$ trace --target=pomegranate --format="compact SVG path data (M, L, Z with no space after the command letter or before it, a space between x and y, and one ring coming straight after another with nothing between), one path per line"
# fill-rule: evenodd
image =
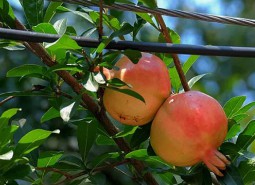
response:
M224 155L220 153L217 149L222 143L226 137L228 121L223 109L219 103L213 98L203 93L196 91L190 91L170 96L159 109L152 123L150 138L151 145L157 155L170 164L177 166L191 166L197 163L202 162L214 173L219 176L223 176L220 170L225 170L226 165L230 163Z
M129 95L106 88L104 93L103 100L104 105L108 113L115 119L124 124L131 125L142 125L147 123L152 120L156 113L159 108L165 100L171 93L171 88L170 79L167 67L161 59L154 55L147 53L142 53L142 56L136 65L126 56L123 56L115 65L120 69L118 70L113 69L108 72L104 70L107 79L118 78L126 83L131 85L132 88L126 86L122 88L128 88L138 93L145 99L145 103L138 99Z

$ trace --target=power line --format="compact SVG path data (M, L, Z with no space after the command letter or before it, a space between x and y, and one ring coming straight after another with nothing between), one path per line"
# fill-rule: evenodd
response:
M147 52L170 53L183 54L206 55L211 56L219 56L240 57L255 57L255 47L245 47L223 46L199 45L179 44L160 43L154 42L140 42L126 41L122 41L112 40L106 47L106 49L110 49L121 50L130 49L142 51ZM14 30L12 29L0 28L0 38L21 41L41 43L44 42L53 42L60 38L60 35L39 33L28 31ZM75 40L80 46L96 48L100 44L99 40L82 37L74 36L70 37Z
M232 24L236 25L249 26L255 27L255 20L251 19L233 17L227 16L223 16L206 14L176 10L167 9L159 8L152 9L141 5L129 4L125 4L115 3L111 5L108 5L104 4L103 6L106 8L124 11L142 12L145 13L157 14L175 17L197 20L209 22L215 22L227 24ZM68 3L81 5L86 6L99 6L99 3L94 1L82 0L50 0L53 1L64 2Z

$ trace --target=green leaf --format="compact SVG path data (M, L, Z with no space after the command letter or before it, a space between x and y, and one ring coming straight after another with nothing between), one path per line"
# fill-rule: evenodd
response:
M175 93L178 93L181 86L181 82L177 71L175 67L171 67L169 70L170 78L171 78L171 82L172 86L175 91ZM191 55L188 59L183 65L183 70L184 74L186 74L194 63L196 62L199 56L195 55Z
M148 157L147 150L145 149L138 149L140 150L135 150L127 154L126 154L125 158L130 158L134 159L143 160L147 157Z
M243 104L246 99L246 97L244 96L236 96L238 97L234 97L227 101L223 108L224 108L224 110L228 118L231 119L233 116L234 115L240 110Z
M52 52L54 53L55 52L59 50L64 50L62 49L69 50L74 50L81 49L81 47L72 39L68 36L66 35L61 36L57 41L56 41L47 45L46 48Z
M138 2L143 4L149 7L150 8L157 8L157 1L155 0L138 0Z
M15 156L21 157L19 156L25 155L29 153L40 146L42 144L43 144L46 139L53 133L57 133L61 132L59 130L51 131L44 130L40 129L37 129L33 130L28 133L19 140L17 145L14 151Z
M31 27L36 25L42 22L43 22L44 12L44 0L20 0L20 2L24 10L27 20Z
M133 31L133 26L128 23L124 23L120 26L122 27L118 30L113 32L108 38L104 39L103 40L99 45L94 52L98 53L98 54L102 52L105 48L112 40L115 37L119 37L127 34Z
M112 78L114 79L107 80L107 83L112 86L117 87L121 87L126 86L131 87L131 85L126 83L121 80L117 78Z
M254 183L255 171L255 163L254 159L249 159L251 160L247 160L240 162L240 163L238 167L238 171L240 172L240 176L241 176L244 183L245 184L250 184Z
M233 143L229 142L227 142L223 143L220 147L221 152L222 151L224 155L228 155L234 158L242 154L240 153L241 149L238 145L237 145Z
M239 124L236 124L232 126L229 130L225 139L226 140L230 139L236 136L241 130L241 128Z
M181 43L181 39L177 32L176 32L173 30L169 28L167 28L170 36L172 40L172 43L175 44L179 44ZM166 42L165 38L163 34L163 33L160 32L158 39L159 42L164 43Z
M0 39L0 48L3 48L10 51L23 50L25 49L25 46L19 42L14 41L10 40Z
M249 123L247 126L239 135L236 142L237 145L244 150L248 150L247 149L250 145L255 139L255 120L254 120L250 122Z
M19 164L21 165L16 165L9 170L3 174L4 177L8 179L21 179L28 175L28 174L32 172L32 171L31 167L27 164Z
M6 118L10 119L12 117L18 113L16 112L23 110L20 108L12 108L10 109L9 109L2 113L1 118Z
M41 23L37 25L32 27L33 30L40 33L45 33L54 34L58 34L56 30L53 26L52 24L48 23Z
M146 103L145 100L141 95L134 91L129 89L121 89L113 87L109 87L109 85L107 88L120 92L131 96L145 103Z
M55 167L62 170L67 170L71 171L76 170L84 170L85 168L83 161L79 157L72 155L65 155L63 156L62 156L54 166Z
M136 14L144 20L146 21L144 21L145 23L143 24L147 23L151 24L153 27L157 29L157 27L154 22L152 18L152 16L147 13L134 12L136 13Z
M35 92L29 91L18 91L8 92L0 94L0 97L4 97L13 96L17 97L24 96L38 96L51 97L55 97L55 95L51 94L50 93L52 92L44 91L43 90L38 92L36 90Z
M55 25L53 25L58 34L61 35L65 34L67 27L67 19L59 19L61 20L57 20L54 24Z
M112 138L108 136L102 135L101 134L97 137L96 142L96 144L99 145L110 145L108 146L112 145L116 145L116 144Z
M198 75L189 80L188 83L188 84L191 89L196 82L197 82L206 75L209 73Z
M60 7L57 7L57 13L59 13L70 12L83 18L89 22L93 24L94 24L94 23L91 18L87 13L79 11L75 11L62 6L58 6Z
M198 60L199 56L200 55L191 55L183 65L183 71L185 75L197 60Z
M60 117L60 111L56 109L53 107L52 107L48 110L47 110L41 118L40 122L43 123L50 120L54 118Z
M130 142L130 146L133 148L139 146L140 144L148 139L150 135L150 132L151 124L149 123L143 126L138 127L135 131L135 132L132 137Z
M114 159L119 157L120 155L120 153L118 152L111 152L109 153L104 153L97 156L90 162L88 163L88 167L92 169L93 169L104 163L107 159Z
M42 153L41 152L37 162L37 167L47 167L55 165L62 156L63 154L63 152L55 151L46 151Z
M225 176L221 177L218 177L218 179L221 184L222 185L244 185L244 184L240 175L237 168L235 166L231 165L229 166L227 166L226 170L223 171L223 175Z
M62 2L50 2L47 8L44 16L44 20L43 21L47 23L48 22L50 22L53 17L56 13L56 9L64 3Z
M97 137L97 132L98 124L95 118L90 118L92 119L86 121L82 121L78 124L77 133L77 137L79 149L81 155L84 162L86 162L87 156L92 146L95 142Z
M141 52L136 50L126 49L128 50L125 50L123 54L127 56L132 62L132 63L137 64L142 56Z
M83 72L84 68L81 66L77 64L56 64L58 65L53 65L55 66L50 67L49 71L55 71L53 72L63 70L75 72Z
M255 102L250 102L252 103L249 103L241 108L237 113L239 114L243 114L250 110L251 108L252 110L255 106Z
M191 172L192 174L183 175L181 176L184 181L188 184L194 184L207 185L212 184L212 179L209 171L206 167L202 166L202 167L198 169L193 172Z
M7 25L11 27L12 28L16 27L15 26L15 16L12 8L7 0L1 0L0 3L0 22L2 22Z
M38 74L40 78L47 80L51 79L50 74L47 73L47 68L43 66L32 64L25 64L20 66L19 66L12 69L8 71L6 76L9 77L23 77L35 74L36 75Z
M134 134L136 130L138 127L139 126L125 126L124 131L122 131L116 134L114 137L115 138L125 137L130 135Z
M10 143L12 142L14 133L18 130L19 126L15 125L12 125L10 126L6 124L5 126L2 122L2 119L0 119L1 124L0 129L0 154L5 156L2 156L2 158L10 156L10 153L5 153L3 154L3 152L1 150Z

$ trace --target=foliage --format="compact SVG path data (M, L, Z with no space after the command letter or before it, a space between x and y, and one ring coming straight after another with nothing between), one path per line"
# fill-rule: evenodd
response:
M18 99L27 98L32 101L40 96L43 100L47 100L47 107L35 123L19 117L26 117L26 112L12 107L3 112L0 118L0 184L115 184L139 184L143 182L142 175L150 172L160 184L212 184L211 172L202 164L187 168L175 167L165 163L153 152L149 142L150 124L139 127L124 126L109 117L109 119L121 131L112 136L102 123L97 114L83 103L83 94L89 95L100 107L101 89L109 88L129 95L144 101L143 97L131 89L121 89L122 86L131 87L118 79L106 80L100 71L93 70L98 66L112 68L120 55L125 54L136 63L141 55L138 51L127 50L123 51L109 51L104 49L112 39L139 41L138 35L147 23L157 31L158 42L164 42L164 38L159 24L153 15L145 13L133 13L135 18L134 23L123 22L113 13L104 12L100 21L100 13L87 7L71 6L58 2L46 3L42 0L20 0L26 19L27 28L37 32L56 34L62 35L55 43L43 43L44 48L56 64L52 66L47 66L39 61L35 64L29 61L23 64L18 64L13 68L9 68L5 79L15 78L15 81L31 83L30 79L35 79L36 84L29 90L18 89L2 92L0 96L4 103L14 98ZM228 156L232 163L227 169L223 178L216 177L221 184L249 184L254 183L254 175L255 167L254 154L255 122L249 114L254 107L255 102L251 102L245 105L246 96L236 96L225 102L224 109L229 120L229 130L225 141L220 148L221 152ZM98 37L98 29L101 20L106 31L101 43L97 48L81 48L70 36L82 35L88 37ZM180 80L171 55L157 53L168 66L174 92L177 93L182 91ZM0 5L0 20L5 27L14 27L15 16L12 9L7 0L1 0ZM83 87L83 91L78 94L74 93L58 75L65 70L76 78ZM70 137L75 138L75 146L70 150L59 147L52 149L49 145L60 136L64 139L63 143L67 143ZM0 47L9 51L24 49L23 45L17 41L0 40ZM188 73L200 56L189 56L182 66L184 73ZM68 20L77 15L84 25L79 31L74 25L70 25ZM140 173L136 172L131 164L133 160L142 161L146 166ZM207 74L199 74L192 77L189 81L190 88ZM129 144L132 151L120 149L118 143L122 138ZM175 43L180 43L180 37L177 32L168 28L169 33ZM153 8L157 6L155 1L140 0L139 4ZM105 1L105 3L111 4L115 2L132 3L127 0ZM63 128L67 128L71 131L66 134ZM36 107L29 107L35 111ZM67 14L67 18L61 18Z

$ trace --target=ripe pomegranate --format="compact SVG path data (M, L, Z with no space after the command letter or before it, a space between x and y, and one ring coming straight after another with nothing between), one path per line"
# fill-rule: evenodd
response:
M227 128L228 120L220 104L213 98L203 93L196 91L190 91L170 96L161 107L157 113L151 127L150 140L152 147L157 155L170 164L177 166L191 166L200 162L204 162L210 170L219 176L223 175L219 169L223 170L226 168L226 164L230 163L224 155L220 153L217 149L222 143L227 133Z
M104 71L104 73L108 79L117 78L132 86L132 88L126 87L126 86L122 88L128 88L140 94L145 99L145 103L129 95L118 92L108 88L106 88L104 93L103 100L104 105L108 113L115 119L124 124L131 125L142 125L147 123L152 120L156 113L159 108L165 100L171 93L171 88L170 79L167 67L161 59L154 55L147 53L142 53L142 56L136 65L126 56L123 56L115 65L120 69L118 70L113 69L109 71Z

